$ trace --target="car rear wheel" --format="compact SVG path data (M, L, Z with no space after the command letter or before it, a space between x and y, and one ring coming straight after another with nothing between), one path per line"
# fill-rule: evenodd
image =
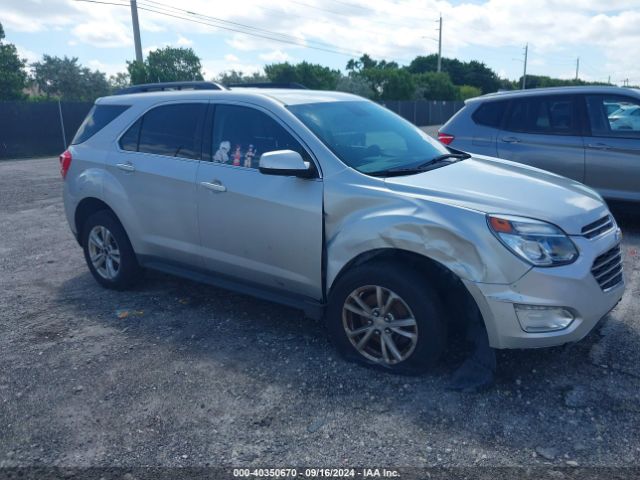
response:
M103 210L92 214L84 224L82 236L82 243L87 264L94 278L104 287L117 290L123 290L133 285L140 275L141 271L127 235L117 218L109 211Z
M423 277L407 268L400 268L389 263L381 263L356 267L338 280L331 293L326 319L330 335L338 350L348 359L402 373L420 373L432 367L441 355L446 341L446 333L441 304L434 290Z

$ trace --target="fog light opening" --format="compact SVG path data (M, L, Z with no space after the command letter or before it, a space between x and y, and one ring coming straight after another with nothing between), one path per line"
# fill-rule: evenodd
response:
M515 312L521 327L525 332L532 333L540 333L551 332L565 329L572 323L575 317L571 310L565 307L515 304Z

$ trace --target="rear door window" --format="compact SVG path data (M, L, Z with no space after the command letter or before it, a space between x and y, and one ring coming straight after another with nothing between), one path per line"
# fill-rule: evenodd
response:
M120 139L120 145L123 150L136 151L144 153L191 159L200 159L201 155L202 135L202 128L207 106L205 103L185 103L160 106L148 111L144 116L131 126Z
M476 124L497 128L501 124L508 102L506 101L492 101L483 103L473 114L472 117Z
M586 100L588 113L592 136L599 137L640 138L640 100L629 97L602 95L587 95Z
M580 130L579 126L575 96L551 96L528 97L512 100L505 127L506 130L516 132L539 134L570 135L578 135Z
M249 107L230 105L216 105L213 126L212 161L250 168L258 168L260 156L265 152L280 150L292 150L298 152L307 161L311 160L308 154L298 141L273 119L264 113Z
M79 128L71 143L73 145L79 144L84 142L94 135L130 107L126 105L106 105L96 104L91 109L82 123Z

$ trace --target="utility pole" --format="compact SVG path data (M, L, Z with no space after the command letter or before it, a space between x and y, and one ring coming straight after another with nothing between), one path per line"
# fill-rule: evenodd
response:
M137 5L136 0L130 0L133 31L135 47L136 57L136 61L142 63L143 61L141 42L139 24L138 18Z
M579 62L580 58L578 57L577 56L576 65L576 73L575 80L578 80L579 76Z
M442 16L440 13L439 22L439 30L438 28L439 33L438 44L438 57L437 68L437 72L441 72L441 62L442 54L441 56L442 44Z
M522 84L522 89L526 89L526 76L527 66L528 46L528 42L525 46L524 51L524 68Z
M610 85L611 83L611 77L609 74L607 83Z

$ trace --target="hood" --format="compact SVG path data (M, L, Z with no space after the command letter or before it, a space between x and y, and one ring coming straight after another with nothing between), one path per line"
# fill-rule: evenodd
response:
M469 159L419 174L388 178L384 181L390 189L399 193L423 196L428 200L442 202L488 213L517 215L546 221L555 224L571 235L579 235L583 226L597 220L609 211L600 196L592 189L576 181L536 168L504 160L480 156L475 156Z

